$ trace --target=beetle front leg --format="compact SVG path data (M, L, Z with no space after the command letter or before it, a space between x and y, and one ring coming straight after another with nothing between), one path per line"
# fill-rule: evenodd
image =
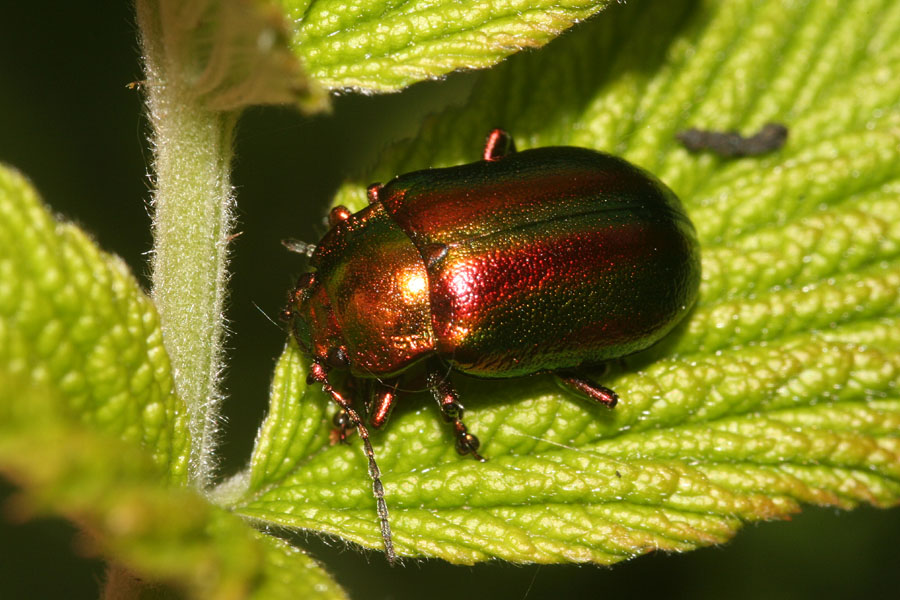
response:
M469 432L462 420L464 408L460 402L456 390L438 367L430 367L427 374L427 384L440 408L442 416L445 422L452 424L456 440L456 450L463 455L470 454L477 460L483 463L487 460L476 452L480 445L478 438Z
M562 386L594 401L610 408L615 407L618 402L618 395L612 390L604 386L600 385L576 371L555 371L554 375Z
M349 412L343 406L340 402L336 402L342 407L333 415L332 422L334 428L330 433L330 440L332 445L346 443L348 438L356 428L356 424ZM358 397L358 391L353 378L347 378L345 382L345 390L348 397L353 398Z

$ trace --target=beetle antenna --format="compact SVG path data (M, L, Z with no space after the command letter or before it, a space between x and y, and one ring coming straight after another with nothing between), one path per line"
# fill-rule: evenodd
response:
M376 462L373 448L370 441L367 428L363 424L359 416L354 410L350 409L348 413L351 419L355 420L358 433L363 442L368 461L368 467L369 475L373 483L373 491L376 501L376 508L380 523L380 527L386 556L391 567L396 562L396 556L393 546L387 506L384 496L384 490L380 470Z
M251 303L266 319L280 330L285 331L284 326L277 323L254 301L251 301Z
M368 431L359 415L352 406L350 402L334 389L328 380L326 369L321 363L313 361L308 378L312 381L321 383L325 392L344 410L356 426L358 434L363 442L368 461L368 472L373 484L373 494L376 500L376 506L386 558L392 567L396 561L396 556L393 545L387 506L384 496L384 489L381 479L381 473L376 461L374 450L371 444Z

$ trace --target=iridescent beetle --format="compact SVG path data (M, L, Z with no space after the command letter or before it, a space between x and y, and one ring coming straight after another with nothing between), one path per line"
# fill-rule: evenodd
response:
M694 229L675 194L652 175L619 158L580 147L548 147L516 152L511 137L501 129L490 132L481 161L454 167L417 171L368 187L369 206L354 214L341 205L330 211L330 229L311 253L311 272L302 275L283 314L300 346L312 356L309 383L318 383L342 409L335 421L341 429L356 427L365 447L388 561L395 559L382 483L367 430L350 399L334 388L327 375L331 369L349 369L351 380L371 379L375 389L369 401L368 422L376 428L384 425L396 401L398 381L413 364L424 363L427 381L445 421L452 426L458 452L478 458L479 441L463 423L463 407L446 373L447 368L480 378L505 378L552 372L568 388L610 407L616 406L616 393L584 376L582 369L643 350L661 339L682 319L696 299L700 276L699 252Z

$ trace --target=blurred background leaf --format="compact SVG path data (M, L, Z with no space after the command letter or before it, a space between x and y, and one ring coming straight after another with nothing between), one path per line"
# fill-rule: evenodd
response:
M184 405L173 390L171 367L163 347L156 310L120 259L100 252L83 231L68 223L56 223L23 175L0 163L0 294L0 375L21 380L23 385L44 386L66 402L58 404L69 418L83 422L99 432L130 442L146 450L171 483L185 484L191 440L187 431ZM3 390L3 399L14 412L21 404L9 390Z
M72 224L56 222L21 174L0 164L0 333L0 473L21 489L4 503L5 516L19 522L47 515L65 516L82 529L81 552L101 554L110 561L104 578L106 597L127 597L145 590L133 582L150 580L155 594L162 586L194 598L289 598L314 593L323 598L342 598L345 594L316 562L300 550L253 530L245 521L215 505L186 483L190 438L186 429L185 406L172 391L171 368L162 345L157 311L119 259L100 252L84 232Z
M254 105L275 104L291 104L304 111L315 112L327 109L329 99L322 87L308 77L294 53L288 47L289 28L284 14L277 3L266 0L220 0L216 1L138 0L135 8L141 19L140 24L148 43L152 44L160 73L168 82L185 91L184 100L217 111L231 111ZM152 86L158 82L148 75Z

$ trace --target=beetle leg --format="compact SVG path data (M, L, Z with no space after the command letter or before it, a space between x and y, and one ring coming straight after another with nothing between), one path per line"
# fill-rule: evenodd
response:
M345 443L355 429L355 423L349 413L344 408L340 408L333 416L332 421L334 428L330 433L330 441L332 445ZM353 398L359 397L355 379L349 377L345 380L344 385L346 396ZM332 367L331 362L327 356L323 363L329 367Z
M456 450L463 455L470 454L481 463L487 460L476 452L480 445L478 438L469 432L462 420L464 408L460 402L456 391L448 379L437 369L433 368L428 370L427 379L427 384L440 408L442 416L445 422L452 424L456 438Z
M604 386L600 385L578 373L567 371L557 371L554 374L559 382L565 387L591 399L610 408L615 407L618 401L618 396L614 391Z
M333 227L338 224L351 218L352 214L348 208L342 205L338 205L331 209L328 218L329 226Z
M387 507L384 497L384 490L380 470L375 460L374 452L369 437L368 431L349 400L343 397L329 382L325 365L316 358L312 363L307 379L310 384L318 382L322 384L323 389L342 409L356 428L359 435L363 442L368 461L368 471L373 484L373 494L376 500L377 513L380 520L380 526L385 552L388 561L392 566L397 558L393 547Z
M330 436L331 444L345 443L348 437L356 426L350 415L345 409L341 408L334 416L332 420L335 429L331 431Z
M383 186L379 183L372 183L367 188L367 199L370 204L374 203L378 201L378 195L380 191Z
M494 161L502 157L515 152L516 150L514 142L509 133L504 130L499 128L495 128L490 132L486 141L483 153L483 159L487 161Z
M382 427L387 421L394 406L397 396L397 389L399 382L399 378L376 382L374 391L372 395L368 413L368 420L371 425L377 429Z

